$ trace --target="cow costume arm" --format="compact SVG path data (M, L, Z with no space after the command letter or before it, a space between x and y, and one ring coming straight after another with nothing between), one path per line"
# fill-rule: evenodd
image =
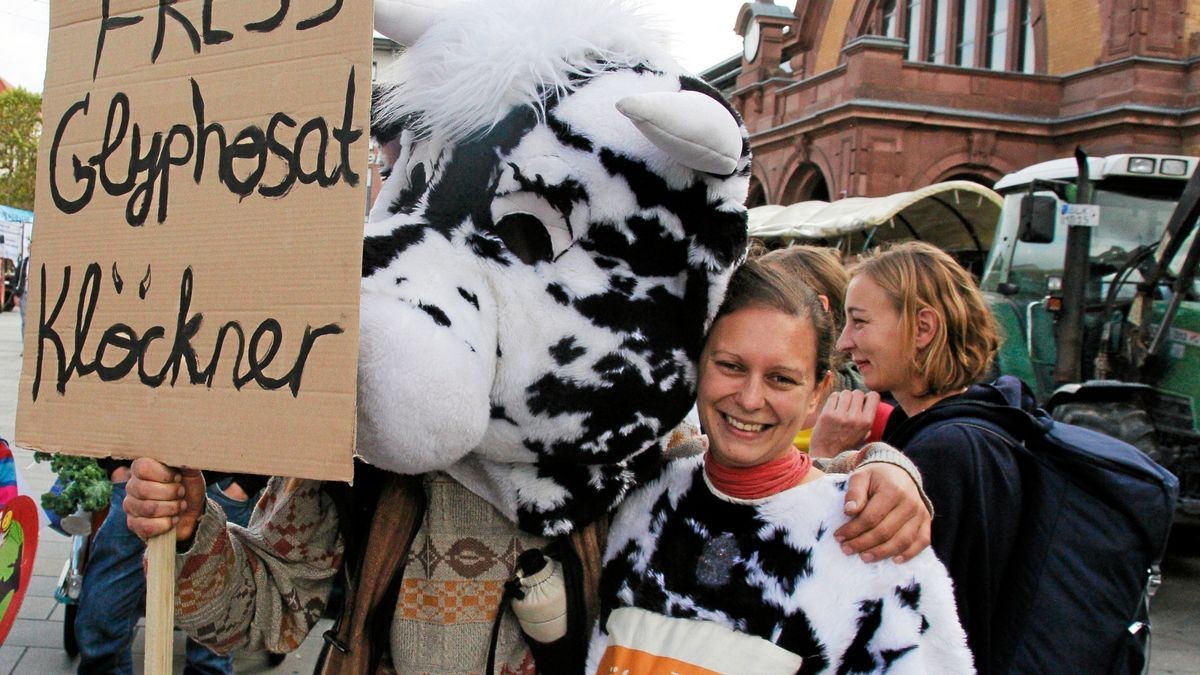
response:
M246 648L285 653L298 648L320 616L342 561L343 546L335 506L319 481L272 478L257 506L247 529L228 524L219 505L210 500L187 550L177 557L176 615L178 627L190 636L220 653Z

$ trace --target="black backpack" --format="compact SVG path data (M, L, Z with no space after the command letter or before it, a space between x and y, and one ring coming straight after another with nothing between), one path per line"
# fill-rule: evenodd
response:
M1004 578L1005 590L996 607L997 616L1022 616L1026 619L993 626L993 671L1003 673L1141 673L1149 657L1149 596L1159 579L1158 572L1172 522L1178 490L1178 478L1129 444L1094 431L1056 421L1043 410L1034 407L1032 394L1021 384L1024 409L1001 403L949 399L923 413L920 430L953 423L981 426L1011 440L1021 469L1023 507L1020 528ZM901 448L916 431L901 427L891 441Z

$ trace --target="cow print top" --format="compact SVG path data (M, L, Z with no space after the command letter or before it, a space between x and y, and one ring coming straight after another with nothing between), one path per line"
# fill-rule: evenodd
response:
M889 560L872 564L842 553L832 533L848 519L842 511L847 476L829 475L758 501L736 500L715 491L704 477L702 456L673 461L659 479L634 492L619 509L610 534L602 578L600 627L611 629L607 622L615 608L636 607L670 617L708 621L767 640L803 658L800 673L915 672L973 672L972 661L955 609L951 582L943 566L929 549L902 565ZM607 630L596 629L590 655L593 668L605 649Z

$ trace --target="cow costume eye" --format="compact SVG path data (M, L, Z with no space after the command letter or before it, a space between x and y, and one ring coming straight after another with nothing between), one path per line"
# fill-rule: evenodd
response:
M525 263L531 265L552 260L554 253L550 237L545 227L539 219L531 214L517 212L505 216L495 223L496 232L509 250Z
M570 247L574 240L571 224L565 219L561 213L540 196L526 192L516 192L493 200L492 208L496 234L513 254L527 264L552 261Z

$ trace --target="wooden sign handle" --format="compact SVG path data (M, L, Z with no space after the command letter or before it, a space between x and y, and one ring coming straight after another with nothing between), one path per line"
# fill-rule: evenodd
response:
M145 675L169 675L172 671L175 588L176 531L172 529L167 533L151 538L147 543L146 626L145 655Z

